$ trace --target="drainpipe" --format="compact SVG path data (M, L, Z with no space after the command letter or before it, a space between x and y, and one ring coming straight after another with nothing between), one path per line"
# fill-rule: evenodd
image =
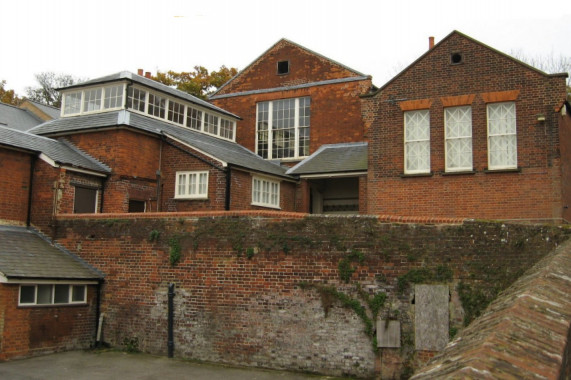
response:
M33 184L34 172L37 159L37 156L33 155L31 159L30 170L30 176L28 194L28 206L26 222L26 226L29 227L31 226L31 216L32 208L33 188Z
M228 165L226 169L226 179L225 200L225 211L229 211L230 209L230 204L231 184L231 167L228 163Z
M174 304L173 300L175 295L174 290L175 285L172 282L168 287L168 340L167 344L168 348L168 358L173 358L174 350L173 325L174 309Z
M95 347L100 347L101 345L102 322L101 305L102 284L103 280L99 278L97 285L97 298L96 307L95 330L96 334L95 339Z
M161 206L161 189L162 161L162 153L163 147L164 135L161 135L161 137L159 149L159 166L157 171L156 172L157 183L156 194L157 203L156 206L156 211L159 212L161 211L160 204Z

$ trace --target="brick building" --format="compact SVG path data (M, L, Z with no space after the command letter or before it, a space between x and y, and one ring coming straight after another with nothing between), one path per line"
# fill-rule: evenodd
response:
M125 72L89 81L63 89L63 102L61 118L47 122L33 129L33 133L54 138L64 138L77 147L111 168L111 172L100 185L92 184L91 197L101 200L99 207L92 207L86 212L136 212L222 210L242 210L266 208L294 211L296 179L286 174L286 168L264 160L235 142L238 116L190 95L163 85L143 76Z
M565 74L547 75L458 32L453 32L384 86L375 89L369 77L285 39L278 42L217 91L209 103L163 85L142 75L123 72L64 88L61 117L30 103L34 116L27 109L0 108L0 123L0 224L33 226L51 237L59 235L58 214L97 213L274 210L322 213L392 214L398 216L570 221L571 119L565 97ZM3 326L29 326L30 335L10 337L3 332L0 359L37 352L85 346L94 330L96 285L102 276L87 266L71 277L56 270L41 276L28 266L18 275L9 264L20 251L33 249L22 231L13 226L2 229L2 244L10 239L17 245L0 251L0 301L5 317ZM54 305L56 292L66 292L72 301L76 285L83 288L82 312L58 311L63 324L47 323L57 312L37 302L40 293L49 294ZM105 241L90 241L93 256L106 255ZM45 240L36 254L50 260L53 247ZM110 255L123 255L129 248L122 237ZM18 341L18 349L8 353L5 344ZM107 281L117 286L117 269ZM78 260L66 251L59 250L71 260ZM148 245L147 233L138 239ZM101 263L100 270L105 273L109 266ZM73 302L61 302L57 310ZM288 239L282 238L286 253ZM65 329L74 324L81 328Z
M281 39L224 85L209 98L211 102L242 117L237 123L237 142L268 160L276 161L291 167L312 155L322 153L321 146L343 143L342 147L335 147L337 152L344 151L336 160L314 159L314 163L320 162L318 170L294 170L287 173L301 178L296 211L318 213L366 213L364 199L359 196L359 184L365 184L366 161L362 159L357 167L350 161L359 153L352 152L352 146L345 143L362 143L364 139L363 123L360 116L361 108L359 96L369 91L372 85L370 77L286 39ZM359 146L358 150L361 154L364 150Z
M565 104L567 74L546 74L458 32L454 31L381 88L363 96L363 115L369 144L367 186L367 214L378 214L556 221L570 221L569 158L569 104Z

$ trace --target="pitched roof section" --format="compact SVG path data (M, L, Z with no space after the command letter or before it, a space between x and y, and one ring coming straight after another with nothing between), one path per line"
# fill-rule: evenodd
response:
M43 122L40 118L36 116L31 112L9 104L0 103L0 127L6 127L22 131L28 130L38 125Z
M475 39L456 30L454 30L431 48L383 85L373 92L366 94L360 96L365 97L370 97L380 92L414 66L428 55L435 51L444 43L455 35L463 38L481 46L509 59L515 63L523 66L540 74L548 77L559 76L568 77L567 73L548 74L513 57L489 46Z
M367 153L368 145L365 141L364 142L348 143L324 145L310 156L298 164L287 171L287 174L294 175L340 175L359 172L366 172L368 167Z
M63 140L60 141L37 135L8 128L0 128L0 146L4 145L10 147L28 151L32 153L42 153L58 164L89 170L101 173L110 173L111 169L79 149L68 142Z
M234 142L222 139L179 126L174 125L139 114L124 110L83 116L62 118L47 122L34 129L33 133L45 135L63 135L76 132L125 126L133 128L160 136L172 137L188 146L213 157L221 162L250 170L279 176L287 178L286 169L278 165L263 159L251 151Z
M60 109L27 99L26 99L20 104L20 108L25 109L32 113L43 121L54 119L60 117Z
M286 39L281 39L212 94L209 99L218 98L222 95L233 93L241 93L249 91L264 89L278 89L284 87L288 88L302 84L313 83L352 77L357 80L370 79L370 77L360 72ZM277 64L281 61L289 61L289 72L284 75L277 75Z
M240 119L240 117L210 103L189 94L165 85L154 80L143 77L127 71L123 71L121 72L75 84L60 90L68 90L92 85L116 82L124 80L157 90L175 97L192 103L206 108L236 119Z
M53 246L39 234L24 227L8 226L0 226L0 262L0 272L7 280L31 279L76 280L96 280L104 277L103 275L75 256L61 248Z

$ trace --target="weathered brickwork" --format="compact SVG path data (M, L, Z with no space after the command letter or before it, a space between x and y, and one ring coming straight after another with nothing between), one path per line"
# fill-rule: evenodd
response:
M212 103L237 115L244 119L237 122L236 142L256 152L256 103L288 98L311 97L310 113L310 154L314 152L323 144L363 141L363 127L361 119L361 106L358 96L368 91L371 86L371 78L363 79L362 75L315 53L307 50L286 40L282 40L271 48L218 92L216 96L232 94L236 96L213 99ZM344 79L348 78L348 82L316 85L298 89L282 89L287 87L329 80ZM277 65L278 61L289 61L289 74L277 75ZM249 94L238 94L249 90L277 89L269 92Z
M28 203L30 180L31 166L33 158L30 154L0 148L0 190L0 223L5 222L20 224L25 224L28 213Z
M66 137L77 146L95 158L109 166L113 171L110 177L105 181L103 212L109 213L116 212L128 212L129 199L145 201L150 209L156 208L157 186L157 172L160 168L161 143L160 139L130 130L124 129L112 129L104 131L70 135Z
M565 99L565 80L563 76L552 76L541 73L467 37L455 32L448 37L383 87L373 96L363 98L363 117L369 143L368 197L367 204L369 214L380 214L510 219L561 220L564 207L561 192L562 181L559 126L561 116L553 109ZM515 97L517 134L517 172L488 172L488 152L486 104L501 100L506 97ZM457 104L472 106L472 126L473 172L458 174L445 173L445 151L444 108ZM404 175L404 109L428 109L430 113L430 174L422 177ZM454 53L461 53L462 63L453 64L450 57ZM546 121L538 121L538 115L543 115Z
M443 283L449 285L453 300L458 299L457 286L460 282L473 285L486 284L492 293L507 287L523 270L530 267L570 235L567 229L556 227L510 225L498 223L465 222L458 225L412 225L385 223L374 217L309 217L290 219L284 214L266 214L262 217L232 216L216 218L206 213L201 217L175 213L170 218L164 212L159 219L146 215L142 218L126 214L85 218L59 216L56 240L106 274L101 310L106 314L104 335L107 342L119 347L124 339L138 339L141 350L164 355L167 349L167 289L169 282L176 285L175 308L175 355L182 357L235 364L320 372L326 374L370 377L382 370L378 367L392 361L395 376L406 368L414 368L431 356L429 352L414 353L413 286L404 281L420 269L432 274L422 280L427 283ZM380 292L387 293L387 300L379 313L380 317L397 316L402 326L402 350L382 349L377 355L372 348L372 339L363 332L365 325L354 311L343 308L339 300L319 290L330 286L364 305L359 288L371 296ZM464 313L461 304L451 302L451 325L461 329ZM341 278L343 260L347 260L352 271L346 284ZM176 252L180 252L180 261L173 266L168 262Z
M286 40L281 40L245 69L235 78L220 90L216 95L222 95L247 91L298 85L302 84L351 77L359 77L357 73L341 65ZM278 65L279 61L289 61L289 73L278 75Z
M90 344L94 342L96 330L95 312L96 306L96 286L88 286L87 305L60 306L18 307L19 293L19 284L1 284L0 291L0 360L14 359L66 350L89 348Z
M310 154L316 151L321 145L345 142L356 142L363 141L363 125L360 117L361 107L358 96L368 91L371 85L371 80L364 80L351 82L316 86L295 90L279 91L261 94L243 95L213 100L214 104L240 116L242 120L237 121L236 141L252 151L256 152L256 103L279 99L305 97L311 97L310 113Z

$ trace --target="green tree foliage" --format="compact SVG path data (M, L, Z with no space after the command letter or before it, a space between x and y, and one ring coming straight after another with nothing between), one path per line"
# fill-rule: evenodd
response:
M61 108L61 95L58 89L69 86L82 81L84 79L76 78L68 74L57 74L53 72L45 72L34 75L39 86L26 88L26 97L31 100L44 104L58 108Z
M0 83L0 102L17 106L22 102L22 99L20 98L16 95L14 90L5 88L6 84L6 80L1 80Z
M188 72L180 72L170 71L164 72L158 71L156 75L151 78L154 80L192 95L203 99L220 87L239 72L236 68L228 68L222 65L219 70L210 72L203 66L195 66L193 70Z

